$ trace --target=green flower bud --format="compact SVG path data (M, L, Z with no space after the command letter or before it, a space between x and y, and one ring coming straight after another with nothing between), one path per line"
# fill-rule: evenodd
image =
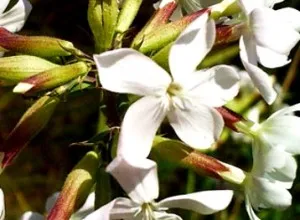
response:
M68 176L65 182L61 192L54 206L50 212L47 218L49 220L69 220L74 210L82 205L89 194L91 189L95 182L96 172L98 170L100 159L97 153L91 151L86 154L77 165L76 165Z
M38 57L26 55L20 55L18 56L6 57L0 58L0 80L6 82L10 82L11 85L18 83L18 82L36 74L44 71L60 66L58 65L50 62L44 59Z
M0 151L2 155L4 154L3 158L1 162L1 167L4 168L9 165L12 161L18 154L28 143L32 139L43 129L48 122L52 115L56 107L60 100L58 97L50 96L44 96L39 99L27 110L13 130L12 130L7 139L0 147Z
M83 54L79 50L75 48L71 42L63 40L57 38L42 36L25 36L14 34L8 31L4 28L0 28L0 51L12 51L18 53L28 54L37 56L41 57L64 56L68 56L74 54L79 54L77 55Z
M77 77L82 76L89 72L90 68L89 64L81 61L76 63L63 66L56 67L46 71L40 73L30 77L24 80L17 84L13 90L13 92L18 93L27 94L42 91L51 89L57 87L66 83Z
M112 45L115 32L115 28L117 23L118 15L119 12L117 0L110 0L106 1L102 0L89 0L88 13L88 20L89 24L94 36L96 54L110 49L114 46Z

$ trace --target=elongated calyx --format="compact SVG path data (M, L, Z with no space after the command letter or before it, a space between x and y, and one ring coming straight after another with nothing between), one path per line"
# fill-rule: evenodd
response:
M57 38L42 36L25 36L14 34L8 31L4 28L0 28L0 51L7 52L5 51L10 51L18 53L27 54L33 55L41 57L67 56L74 54L80 55L82 53L77 49L76 49L72 43L68 41L62 40Z
M46 219L51 220L58 220L56 219L64 220L68 220L76 208L80 207L82 205L89 194L91 189L95 182L95 177L97 169L99 165L99 157L96 152L91 151L86 154L81 160L74 168L68 176L65 182L61 192L54 206Z
M64 84L77 77L84 75L89 72L90 68L89 64L80 61L76 63L63 66L56 67L46 71L39 73L24 80L17 84L13 90L13 92L17 93L26 94L42 91L51 89L59 86Z
M35 56L23 55L20 55L16 56L6 57L0 58L0 80L12 82L10 83L15 84L20 81L37 74L59 66L59 65L50 62L44 59Z

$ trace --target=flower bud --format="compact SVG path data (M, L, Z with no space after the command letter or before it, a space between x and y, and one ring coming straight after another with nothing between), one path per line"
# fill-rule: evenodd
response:
M152 17L144 27L136 36L133 43L134 45L138 45L141 44L144 38L144 34L145 35L149 33L153 30L154 30L159 26L166 24L169 19L175 10L177 6L178 5L176 1L171 1L173 2L168 2L164 5L156 10L155 14Z
M221 179L237 184L241 184L245 178L244 172L238 168L222 162L212 157L194 150L183 143L182 142L160 137L155 137L153 147L154 153L157 153L157 155L174 163L177 163L182 166L187 167L192 169L199 174L203 174L215 178Z
M7 51L12 51L17 53L28 54L37 56L41 57L64 56L68 56L73 54L71 53L78 54L83 54L79 50L75 48L71 42L63 40L57 38L42 36L25 36L14 34L8 31L4 28L0 28L0 51L6 52Z
M203 9L190 15L184 17L179 20L163 25L159 26L151 31L150 33L144 35L143 41L141 43L139 39L133 41L131 47L135 48L141 52L144 53L148 53L152 51L156 51L160 49L170 43L174 41L187 26L198 17L202 15L203 14L208 12L208 9Z
M38 57L26 55L21 55L17 56L7 57L0 58L0 80L6 82L10 82L10 86L11 85L18 83L18 82L36 74L41 72L60 66L58 65L50 62L44 59Z
M81 160L73 169L68 176L66 180L59 196L54 205L47 218L49 220L69 220L71 216L75 209L79 207L83 204L90 192L95 182L95 178L96 172L98 168L100 160L98 154L92 151L86 154Z
M142 0L124 0L122 4L122 8L121 9L116 27L116 31L120 33L122 33L126 32L132 23L136 16L142 3Z
M76 63L63 66L56 67L46 71L40 73L30 77L24 80L19 83L14 87L13 92L18 93L27 94L51 89L57 87L66 83L75 78L83 75L89 72L90 68L90 66L86 63L81 61Z
M4 168L9 165L12 161L18 154L28 143L32 139L43 129L49 120L53 113L56 107L60 100L58 97L50 96L43 96L34 103L25 113L14 128L9 135L7 139L0 147L0 151L4 156L1 162L1 168Z
M118 15L119 12L117 0L103 1L105 0L89 0L88 11L88 22L94 36L96 53L102 52L112 48L112 44L115 31L115 27L117 23Z

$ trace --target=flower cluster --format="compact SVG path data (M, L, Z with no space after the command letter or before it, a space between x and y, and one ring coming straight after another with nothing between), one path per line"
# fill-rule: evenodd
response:
M33 94L41 97L27 110L0 149L1 169L7 167L33 137L45 126L62 97L80 89L83 82L92 81L87 87L100 88L103 96L112 93L115 98L124 93L129 106L122 119L117 144L112 141L113 126L90 140L79 144L98 147L85 155L68 176L61 192L48 199L46 206L47 219L63 219L108 220L113 219L144 220L157 219L179 220L183 218L168 209L180 208L205 215L209 215L227 208L233 197L234 191L230 189L210 190L173 196L157 201L159 196L158 165L150 154L155 150L170 159L208 175L237 185L243 190L247 212L251 220L259 219L255 212L263 208L285 209L291 205L292 197L289 191L296 177L297 163L293 156L300 153L299 142L300 118L293 113L300 110L300 104L280 109L261 123L244 118L230 108L242 113L236 107L238 93L243 99L259 93L267 104L280 106L283 102L266 70L281 67L290 63L290 52L300 40L300 12L292 8L272 9L280 0L259 0L187 1L163 0L157 3L156 12L141 31L133 37L130 48L123 48L124 36L130 35L129 28L142 4L142 0L130 0L105 2L89 0L88 21L95 39L95 53L92 57L77 49L71 42L49 37L31 37L13 34L21 29L31 9L28 0L19 0L11 9L6 10L10 0L3 0L0 4L0 48L3 52L10 51L18 55L0 58L0 80L14 86L13 92L29 96ZM253 163L250 173L205 154L206 150L215 150L225 126L252 139L252 151ZM113 176L128 196L98 202L94 187L97 177L102 176L103 186L108 179ZM251 88L244 89L242 72L235 67L217 59L209 59L226 51L237 52L248 79ZM27 212L20 219L25 220L44 219L43 215L33 212ZM4 195L0 189L0 219L4 219ZM67 57L65 63L55 61L57 57ZM231 42L239 42L232 51ZM104 148L99 147L101 142L107 142Z

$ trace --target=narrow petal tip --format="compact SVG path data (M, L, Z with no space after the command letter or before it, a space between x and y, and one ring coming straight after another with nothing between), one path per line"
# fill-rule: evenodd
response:
M15 93L19 93L23 94L27 92L34 87L34 85L27 83L19 82L21 83L19 83L14 87L13 92Z

